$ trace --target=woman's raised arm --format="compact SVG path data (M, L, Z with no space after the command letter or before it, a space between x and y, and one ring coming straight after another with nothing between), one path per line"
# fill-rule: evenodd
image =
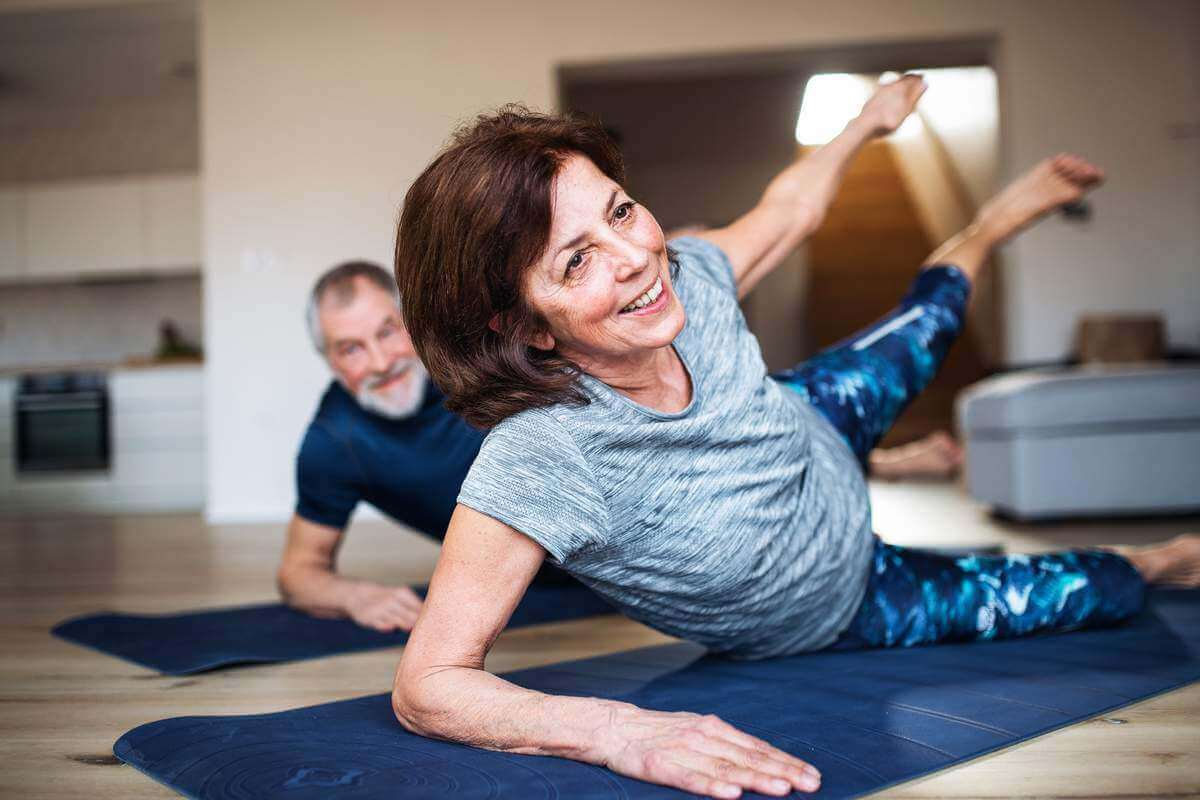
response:
M743 296L785 259L800 243L820 227L850 162L867 141L894 131L912 111L926 87L919 76L910 75L876 90L859 115L834 139L814 152L794 162L769 183L760 201L747 213L728 226L696 234L720 246L731 260L739 296Z
M398 667L393 692L393 707L400 724L414 733L507 752L559 756L605 766L621 774L714 797L738 797L744 788L779 796L796 789L810 792L819 786L819 774L803 762L711 716L643 710L630 704L595 698L559 697L519 687L484 671L484 659L544 559L545 551L529 538L502 523L459 504L454 512L425 603Z

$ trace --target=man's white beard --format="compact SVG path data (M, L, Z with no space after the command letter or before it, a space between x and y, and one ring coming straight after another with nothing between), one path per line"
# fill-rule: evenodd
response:
M363 381L356 395L356 400L360 406L367 410L390 419L400 419L411 417L423 403L428 376L423 364L417 359L399 362L387 375L369 378ZM390 388L386 395L375 388L398 374L406 372L406 377L395 387Z

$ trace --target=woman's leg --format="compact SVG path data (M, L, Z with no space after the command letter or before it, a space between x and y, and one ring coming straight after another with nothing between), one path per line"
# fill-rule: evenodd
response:
M963 270L950 265L929 267L921 272L898 308L874 325L792 369L772 377L803 396L835 426L865 467L868 456L901 412L933 378L964 324L970 282Z
M1108 625L1124 620L1141 609L1146 581L1133 562L1111 551L1075 551L1036 555L948 557L889 545L877 540L867 590L862 605L838 645L842 647L876 647L909 646L939 642L1007 638L1039 632Z
M1041 163L1005 189L982 208L973 225L933 253L900 306L879 323L821 353L797 367L774 377L806 398L839 430L865 467L870 452L906 406L935 375L950 346L961 331L970 287L996 248L1060 205L1078 200L1101 180L1100 170L1073 156L1058 156Z

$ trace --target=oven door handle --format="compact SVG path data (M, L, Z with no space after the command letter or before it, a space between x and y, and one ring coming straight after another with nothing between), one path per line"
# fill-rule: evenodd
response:
M40 401L33 403L18 403L18 412L27 412L60 411L96 410L103 408L103 403L98 401L79 401L75 402L65 401L48 402L44 401Z

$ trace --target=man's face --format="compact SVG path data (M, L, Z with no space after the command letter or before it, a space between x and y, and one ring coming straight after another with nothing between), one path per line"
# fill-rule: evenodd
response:
M424 397L426 372L418 358L392 295L366 279L354 278L354 294L349 303L341 305L328 294L318 306L318 319L325 339L327 360L336 377L364 408L390 418L409 417L419 408Z

